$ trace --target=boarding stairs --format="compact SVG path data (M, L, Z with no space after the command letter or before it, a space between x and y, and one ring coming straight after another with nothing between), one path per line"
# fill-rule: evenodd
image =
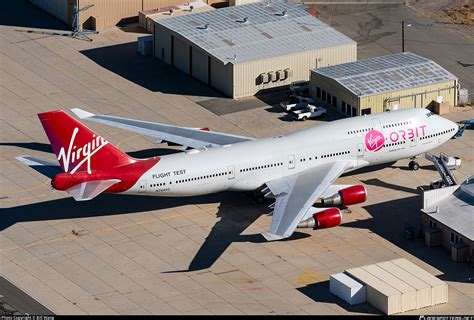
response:
M445 186L452 186L457 185L456 179L455 178L453 174L449 168L447 164L448 164L449 159L447 155L441 152L439 157L428 153L426 153L425 158L430 161L433 162L443 181Z

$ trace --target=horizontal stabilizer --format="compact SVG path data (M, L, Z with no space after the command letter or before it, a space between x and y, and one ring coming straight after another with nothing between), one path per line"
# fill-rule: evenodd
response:
M58 162L56 161L52 161L44 159L32 157L33 156L24 155L26 156L22 156L16 157L16 159L40 173L49 178L53 178L57 174L63 172Z
M112 179L108 180L101 180L84 182L76 185L66 190L70 194L71 194L76 201L82 201L91 200L111 186L121 181L122 180L116 179Z

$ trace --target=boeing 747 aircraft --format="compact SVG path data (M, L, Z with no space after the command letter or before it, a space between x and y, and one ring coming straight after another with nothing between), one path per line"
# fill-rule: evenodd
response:
M71 109L79 118L112 126L149 136L161 141L171 142L191 149L180 153L145 159L135 159L122 152L106 140L62 111L40 112L39 117L61 167L62 171L54 176L51 182L54 189L68 192L77 201L91 200L102 192L173 197L192 196L227 191L243 191L260 190L264 196L276 200L269 206L273 210L272 222L268 232L263 234L267 240L276 240L290 237L297 227L327 228L339 225L342 219L340 207L365 202L367 193L363 185L335 185L335 180L343 173L366 166L414 157L437 147L449 140L458 130L458 125L425 109L414 109L394 111L339 120L322 124L285 135L262 139L258 139L215 132L205 129L187 128L104 115L97 115L78 109ZM33 167L52 165L50 161L24 156L17 159ZM409 166L415 171L418 167L418 163L412 159Z

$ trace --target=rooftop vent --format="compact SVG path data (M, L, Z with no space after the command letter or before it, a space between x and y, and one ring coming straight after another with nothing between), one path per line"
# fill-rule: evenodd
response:
M281 16L285 17L289 14L287 14L287 10L284 10L281 14Z
M171 16L174 14L174 10L172 9L171 10L170 8L169 13Z
M190 7L190 11L193 12L194 12L194 7L192 4Z
M198 29L206 30L209 29L209 23L207 23L203 26L199 26Z
M243 23L248 23L248 21L249 17L247 16L239 20L237 21Z

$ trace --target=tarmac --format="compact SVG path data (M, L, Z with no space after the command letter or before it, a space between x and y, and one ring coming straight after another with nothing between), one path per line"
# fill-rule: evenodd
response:
M325 230L297 232L288 241L266 242L260 234L268 230L271 220L265 205L259 205L237 193L226 193L190 198L102 195L92 201L76 202L66 194L51 189L48 179L18 162L14 157L27 154L52 160L56 159L36 115L44 111L79 107L87 111L192 127L209 127L213 130L256 137L278 135L318 124L318 121L290 122L269 102L275 97L252 98L235 101L230 113L218 108L212 99L229 100L201 83L149 57L138 56L132 45L141 34L132 26L121 28L115 27L93 36L93 43L64 37L14 31L35 28L59 30L66 27L24 1L18 1L24 10L31 10L40 22L17 24L9 22L0 27L0 104L1 108L0 177L0 275L17 288L0 290L3 300L13 307L18 288L53 314L381 314L368 304L351 306L329 293L329 275L350 268L405 257L449 284L449 303L403 314L474 314L473 268L467 263L454 263L442 248L427 248L422 239L407 240L404 235L404 225L409 224L419 230L420 187L440 178L431 163L420 159L421 170L414 172L408 170L406 160L348 174L336 181L342 184L364 183L370 196L368 202L350 207L341 226ZM154 140L124 131L89 123L87 125L121 149L137 157L145 157L172 152L163 145L153 145ZM454 174L460 182L472 175L474 168L474 130L466 130L462 139L450 141L432 152L462 157L462 166ZM446 117L455 121L474 118L474 111L469 107L452 109ZM16 309L20 313L42 313L32 301ZM337 114L330 114L325 121L337 118ZM117 55L113 48L124 48ZM251 102L260 101L256 108Z

